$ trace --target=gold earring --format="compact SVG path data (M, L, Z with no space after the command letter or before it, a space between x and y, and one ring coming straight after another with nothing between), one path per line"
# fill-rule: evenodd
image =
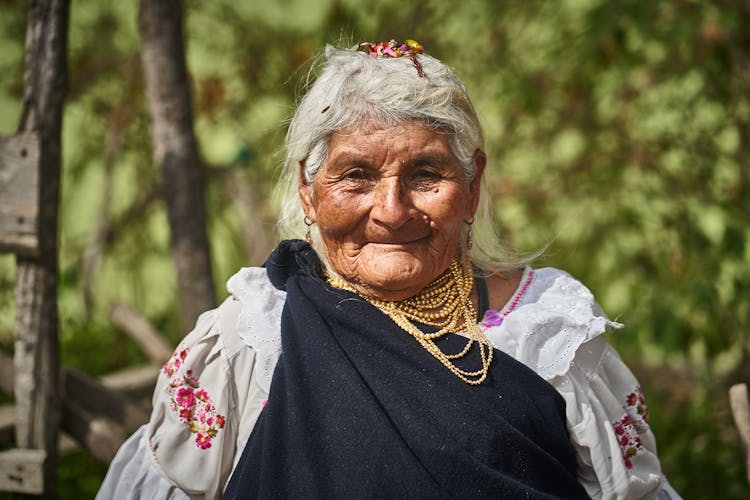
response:
M306 242L311 245L313 244L311 233L311 227L314 223L314 221L310 220L308 216L305 215L304 220L303 218L304 223L307 227L305 238Z
M475 220L473 216L470 221L465 221L468 226L468 229L466 235L466 249L469 250L473 247L472 228L472 226Z

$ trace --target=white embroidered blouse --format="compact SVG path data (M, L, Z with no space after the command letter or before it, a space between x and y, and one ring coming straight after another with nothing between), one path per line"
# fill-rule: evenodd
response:
M281 352L280 321L286 293L273 287L263 268L243 268L226 283L231 296L221 306L200 316L195 327L179 345L171 359L163 367L155 389L151 419L124 443L111 465L96 499L191 499L220 497L266 400L276 362ZM647 407L638 382L602 334L623 326L606 318L588 289L565 272L552 268L526 269L514 295L501 311L488 311L480 325L495 347L529 366L558 390L565 400L569 434L577 451L578 479L593 499L680 498L661 473L654 437L648 425Z

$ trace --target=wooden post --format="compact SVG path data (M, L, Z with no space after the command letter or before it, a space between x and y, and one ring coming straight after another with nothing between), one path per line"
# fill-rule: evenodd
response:
M16 475L21 484L14 491L44 494L45 498L57 498L56 470L58 430L60 418L58 349L57 276L57 219L59 199L62 113L66 86L67 56L67 31L69 12L67 0L30 0L26 38L23 111L18 133L33 133L39 136L38 162L39 176L37 235L37 250L34 256L17 255L15 369L15 395L17 412L16 443L24 462L18 465L25 471L41 466L42 490L23 488L24 475Z
M14 449L0 453L0 489L35 495L42 495L45 491L45 485L43 469L48 457L43 450L25 449Z
M39 166L40 143L38 134L31 132L8 136L0 136L0 251L12 252L20 255L37 256L38 248Z
M748 399L748 391L747 384L734 384L729 391L730 404L735 422L740 438L740 443L745 464L746 478L750 485L750 403Z

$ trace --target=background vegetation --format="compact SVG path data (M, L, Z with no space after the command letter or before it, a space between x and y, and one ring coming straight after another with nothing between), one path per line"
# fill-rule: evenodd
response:
M485 124L491 186L505 237L519 250L532 250L551 243L540 264L565 268L590 286L609 315L628 326L610 338L644 385L665 474L685 498L747 498L748 490L726 394L730 383L750 380L750 164L750 5L739 0L645 2L637 0L570 0L543 2L473 0L391 1L318 0L250 2L187 0L186 37L198 137L207 166L206 181L213 269L221 300L226 279L240 266L259 264L273 244L274 211L268 195L280 162L278 151L305 72L305 62L328 42L413 37L462 75ZM145 361L143 353L109 323L108 310L113 301L124 301L143 314L176 344L181 335L164 205L152 195L161 180L153 162L136 24L136 2L73 1L71 6L69 91L65 117L59 297L63 362L95 375ZM11 133L17 128L21 103L26 1L0 0L0 133ZM71 499L94 495L106 468L81 452L63 457L60 472L62 495ZM0 346L12 350L14 260L0 255Z

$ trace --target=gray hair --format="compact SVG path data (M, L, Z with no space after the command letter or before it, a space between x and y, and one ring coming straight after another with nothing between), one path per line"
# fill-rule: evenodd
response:
M301 100L290 123L285 142L285 160L276 191L276 200L280 204L279 235L283 238L301 238L305 233L304 216L298 193L300 166L304 166L304 176L311 183L327 157L330 138L336 132L351 127L379 125L386 126L409 120L418 120L432 128L450 134L452 152L462 165L467 183L473 179L475 168L475 151L484 149L483 132L476 113L463 84L449 66L423 53L416 56L424 74L420 75L410 57L391 58L375 57L363 52L338 49L328 45L313 64L313 71L322 66L317 77ZM496 233L490 196L484 182L473 229L474 246L470 249L463 248L476 264L488 271L505 271L525 263L525 259L519 259L505 249ZM313 240L319 244L320 239L315 232ZM318 253L325 259L319 246Z

